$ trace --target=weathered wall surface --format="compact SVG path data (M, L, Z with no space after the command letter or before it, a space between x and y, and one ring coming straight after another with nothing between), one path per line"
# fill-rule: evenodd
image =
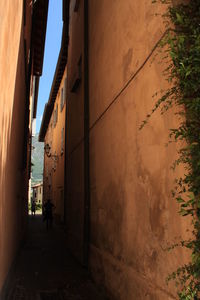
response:
M54 214L57 221L64 221L64 175L65 143L65 124L66 102L66 87L65 83L66 79L66 70L65 70L55 102L54 107L45 138L45 144L49 144L51 148L50 153L57 156L56 160L52 157L48 157L45 154L44 161L44 202L49 198L52 200L55 206ZM57 122L54 121L56 109L57 109ZM61 97L63 97L63 107L61 110Z
M84 46L83 42L84 18L83 7L84 1L80 1L79 6L77 11L74 11L74 6L76 1L70 1L70 12L69 35L70 36L68 54L68 76L67 111L67 155L66 168L67 172L66 181L67 190L66 201L66 221L68 236L68 242L72 252L76 256L79 261L83 261L83 245L84 201L84 123L84 82L83 69ZM79 84L74 92L72 92L73 85L78 77L80 78Z
M25 175L23 169L23 150L25 98L25 79L23 25L23 1L19 0L11 1L2 0L0 3L0 64L1 68L0 77L0 88L1 92L0 101L0 139L1 143L0 150L0 267L0 291L1 289L16 252L25 227L25 212L26 190L23 185L25 181Z
M44 160L43 179L43 203L47 201L47 199L52 199L52 181L53 165L53 161L48 157L47 156L44 150ZM53 133L52 121L50 121L49 126L46 133L44 141L44 145L48 144L52 147Z
M175 174L169 169L176 156L175 144L165 148L168 138L169 129L177 125L172 110L162 116L157 111L143 130L139 132L139 127L154 105L153 94L166 86L166 82L162 76L163 65L158 64L158 60L152 61L153 57L152 52L165 30L161 19L155 16L155 12L161 12L161 8L147 0L141 1L123 1L89 0L89 56L90 120L90 173L91 195L91 224L90 265L93 276L99 284L105 286L112 299L130 300L135 299L173 299L174 289L170 284L168 288L165 283L165 277L186 259L186 253L176 250L170 254L163 250L167 243L174 241L175 237L183 235L185 231L185 225L181 217L177 215L178 208L171 198L171 191Z

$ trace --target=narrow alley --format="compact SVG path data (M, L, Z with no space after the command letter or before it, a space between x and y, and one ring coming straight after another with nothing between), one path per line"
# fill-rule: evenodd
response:
M65 234L62 227L54 225L52 229L47 230L40 214L35 216L29 216L27 237L20 250L13 268L7 288L6 300L88 300L92 299L101 300L105 299L96 289L89 277L89 275L85 269L80 267L80 266L72 257L67 248Z
M200 257L195 245L200 245L200 196L200 141L199 130L192 132L199 122L200 108L199 88L200 68L196 64L200 62L199 46L200 36L200 17L199 0L190 1L156 0L0 0L0 224L0 300L175 300L182 290L182 281L178 288L175 279L166 284L166 278L174 278L174 274L189 272L193 291L193 284L199 271ZM47 230L40 211L49 223L54 222L53 228ZM190 39L184 37L186 31L195 45L190 52ZM178 25L184 29L184 34L174 38L173 34L179 34ZM196 230L198 239L190 241ZM183 87L185 100L179 97ZM29 215L29 210L38 213L34 216ZM195 228L190 225L192 215ZM200 278L197 286L200 294ZM179 52L179 45L185 56ZM165 78L171 69L172 74ZM192 60L193 52L197 57ZM181 76L183 83L178 84ZM193 259L196 264L193 269Z

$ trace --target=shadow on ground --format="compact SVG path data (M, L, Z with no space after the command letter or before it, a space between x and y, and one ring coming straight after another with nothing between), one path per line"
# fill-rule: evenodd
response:
M50 230L47 231L41 215L34 216L29 216L29 228L26 241L19 254L12 273L9 286L7 288L6 300L95 300L103 300L107 299L99 293L90 279L88 274L72 257L67 250L65 235L63 230L57 226L55 226Z

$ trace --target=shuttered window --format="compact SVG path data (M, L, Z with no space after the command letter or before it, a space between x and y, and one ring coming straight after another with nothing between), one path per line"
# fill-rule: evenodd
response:
M61 90L60 105L60 111L62 111L66 101L67 91L67 76L64 81L64 85L62 89Z

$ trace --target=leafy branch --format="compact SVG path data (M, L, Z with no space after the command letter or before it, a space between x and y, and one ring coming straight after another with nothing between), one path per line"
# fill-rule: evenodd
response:
M164 72L170 87L165 91L161 91L162 96L157 101L154 107L143 122L140 129L146 124L153 113L159 108L161 109L161 114L165 113L168 109L175 106L179 108L177 114L180 118L181 122L178 128L171 129L169 136L171 141L178 142L184 145L178 152L179 157L174 163L172 167L176 168L179 164L183 164L186 171L184 177L175 179L175 186L172 192L173 196L180 206L179 214L184 217L189 215L192 220L192 233L193 239L180 242L177 246L185 247L191 249L191 261L184 265L179 267L175 272L168 276L168 280L174 279L178 288L178 293L179 299L185 300L194 299L200 299L200 5L199 0L195 0L185 1L177 5L173 5L173 1L167 0L155 0L154 3L160 2L167 5L167 11L163 16L164 22L168 28L167 32L160 44L160 48L164 53L164 58L168 60L168 65Z

